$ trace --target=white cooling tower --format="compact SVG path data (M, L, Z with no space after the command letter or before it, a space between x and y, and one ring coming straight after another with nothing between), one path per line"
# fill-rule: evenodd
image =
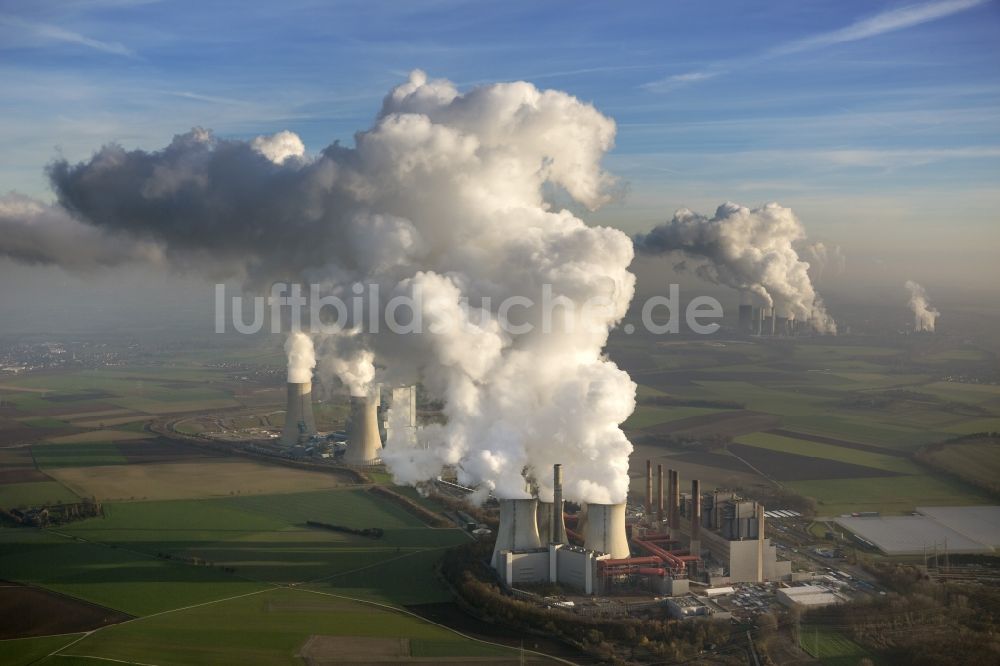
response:
M316 434L316 430L311 401L311 382L297 383L288 382L287 387L287 402L284 427L282 432L281 443L286 446L292 446L309 439L312 435Z
M567 543L565 528L564 517L560 515L560 519L561 531L554 521L556 517L555 502L545 502L539 501L537 508L537 523L540 540L542 544L555 543Z
M500 519L495 546L491 560L495 569L498 564L498 556L503 551L519 551L540 548L541 544L537 521L537 499L500 499Z
M382 446L378 424L378 401L377 392L373 395L362 397L351 396L351 411L347 427L347 449L343 460L348 464L361 465L373 463L378 460Z
M613 559L627 558L631 555L626 535L626 504L603 504L587 503L587 519L585 531L585 549L610 554Z

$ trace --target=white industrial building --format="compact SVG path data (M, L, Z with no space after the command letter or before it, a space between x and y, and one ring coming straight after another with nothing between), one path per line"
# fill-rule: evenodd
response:
M841 594L817 585L804 585L793 587L777 589L776 595L779 601L784 605L788 607L815 608L843 603L848 599Z
M995 554L1000 548L1000 506L957 506L953 507L917 507L913 515L903 516L842 516L834 521L864 541L873 545L886 555L928 555L934 552L957 554Z

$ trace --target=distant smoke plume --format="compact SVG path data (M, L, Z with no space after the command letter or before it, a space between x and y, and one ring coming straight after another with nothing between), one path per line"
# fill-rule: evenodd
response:
M825 276L834 277L841 275L846 269L846 258L841 248L837 245L832 245L819 241L811 243L806 243L799 246L798 251L801 259L809 264L809 274L812 279L817 280L821 279Z
M617 183L599 164L614 142L615 124L592 107L560 91L542 91L525 82L488 85L461 93L449 82L416 73L387 95L372 128L356 134L353 148L335 143L309 158L291 132L249 141L220 139L197 128L153 153L107 145L83 163L55 162L49 174L59 201L81 228L122 240L122 247L94 259L100 265L136 260L135 244L151 244L169 263L240 276L255 284L295 278L323 284L325 294L349 297L352 282L375 283L385 297L419 295L423 334L358 333L370 312L345 322L352 334L316 336L321 381L335 374L355 393L376 383L423 383L431 396L443 400L446 423L421 430L418 437L389 441L383 456L396 478L409 483L434 477L445 464L457 466L460 482L491 488L502 498L524 495L523 470L537 470L542 493L550 496L550 464L563 462L566 498L594 502L624 502L630 444L618 426L634 409L635 383L601 354L610 330L624 316L634 291L632 242L620 230L589 226L558 204L570 198L591 209L612 200ZM600 300L604 305L560 315L545 334L542 307L517 311L533 332L511 336L500 328L498 306L509 297L524 297L539 305L546 292L575 306ZM24 259L29 254L0 237L0 253ZM63 263L61 256L49 251L34 260Z
M910 295L909 300L909 306L914 315L914 329L918 331L934 332L935 328L936 319L940 314L937 310L930 305L925 289L919 284L911 280L907 280L904 284Z
M691 259L701 261L694 270L703 279L756 295L783 316L808 321L820 332L836 333L836 323L827 313L821 299L814 289L809 273L810 265L799 256L795 248L805 240L805 232L801 223L791 210L774 203L753 210L733 203L727 203L720 206L712 218L683 209L677 211L670 222L654 227L649 233L637 235L634 240L638 251L652 254L679 251Z
M309 336L302 332L293 332L287 338L284 346L288 361L287 382L292 383L307 383L312 381L313 370L316 365L316 360L313 343Z

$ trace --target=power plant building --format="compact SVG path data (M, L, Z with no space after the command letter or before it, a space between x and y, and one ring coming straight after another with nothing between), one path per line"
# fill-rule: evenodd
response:
M715 492L696 498L692 497L687 503L687 513L689 518L699 510L693 508L693 501L699 501L701 514L697 528L681 526L682 533L686 530L689 540L693 531L697 532L697 542L700 553L709 555L713 561L722 565L722 577L711 583L734 582L757 582L787 580L791 578L791 562L778 560L776 548L766 536L764 506L758 502L742 499L729 492Z

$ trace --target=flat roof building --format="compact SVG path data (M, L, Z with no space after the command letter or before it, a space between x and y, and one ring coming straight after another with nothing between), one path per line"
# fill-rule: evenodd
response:
M804 585L800 586L779 589L776 594L779 601L787 607L815 608L842 603L848 599L842 595L817 585Z

